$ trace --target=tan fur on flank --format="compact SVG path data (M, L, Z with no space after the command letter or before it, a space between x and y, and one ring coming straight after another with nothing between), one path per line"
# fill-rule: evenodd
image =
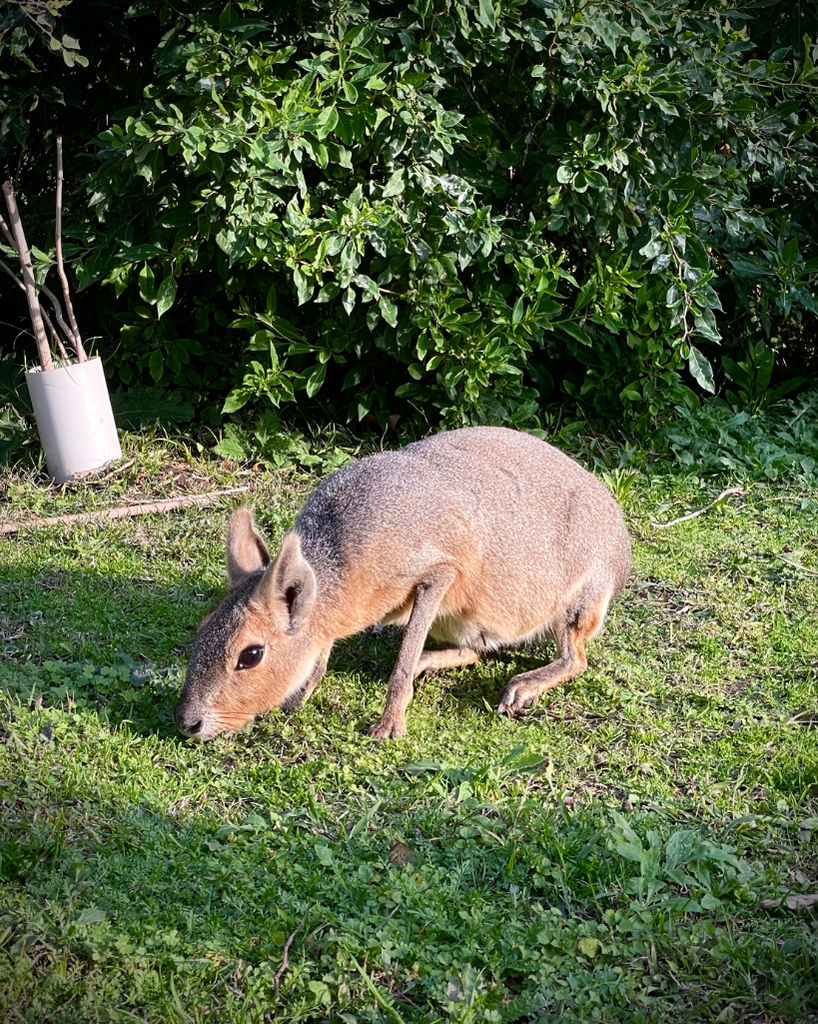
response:
M487 652L549 634L557 640L557 658L550 664L510 679L497 710L510 716L533 703L540 694L586 668L584 645L601 627L610 601L624 587L630 567L630 542L620 510L605 486L562 452L529 435L503 428L477 427L441 433L394 452L385 452L343 467L324 481L306 502L272 562L247 509L240 509L231 521L228 539L229 592L220 606L199 626L175 719L183 734L206 741L222 731L242 729L254 715L276 706L295 707L308 697L321 679L334 643L380 622L401 624L405 634L388 686L385 711L370 733L378 738L403 736L415 677L422 672L472 664ZM423 650L428 635L446 646L443 650Z

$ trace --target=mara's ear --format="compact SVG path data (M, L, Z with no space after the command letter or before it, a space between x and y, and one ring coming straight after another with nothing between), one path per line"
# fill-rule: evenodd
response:
M271 561L264 542L255 529L251 512L248 508L242 507L235 512L230 522L227 543L227 562L229 585L234 588L249 576L266 568Z
M283 603L286 607L289 618L287 633L291 635L295 634L309 614L314 604L317 590L314 572L301 551L300 539L297 533L291 532L284 537L279 554L260 581L254 595L256 600L270 612Z

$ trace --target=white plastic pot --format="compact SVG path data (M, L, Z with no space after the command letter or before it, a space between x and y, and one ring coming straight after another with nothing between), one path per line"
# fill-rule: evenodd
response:
M97 356L84 362L45 371L35 368L25 374L48 471L57 483L63 483L78 475L98 469L122 455L101 360Z

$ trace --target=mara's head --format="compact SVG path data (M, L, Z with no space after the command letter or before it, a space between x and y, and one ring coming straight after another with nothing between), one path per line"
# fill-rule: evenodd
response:
M324 661L322 649L310 625L317 591L314 572L302 554L298 534L287 533L278 556L272 561L247 509L239 509L230 522L227 547L229 590L221 605L201 622L192 649L185 683L173 716L178 728L185 736L205 741L224 731L239 731L255 716L269 709L297 702Z

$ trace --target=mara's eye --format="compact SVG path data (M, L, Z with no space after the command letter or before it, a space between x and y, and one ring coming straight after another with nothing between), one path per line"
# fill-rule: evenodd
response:
M251 669L257 667L263 658L264 650L264 646L251 646L244 649L239 656L236 668L238 670Z

